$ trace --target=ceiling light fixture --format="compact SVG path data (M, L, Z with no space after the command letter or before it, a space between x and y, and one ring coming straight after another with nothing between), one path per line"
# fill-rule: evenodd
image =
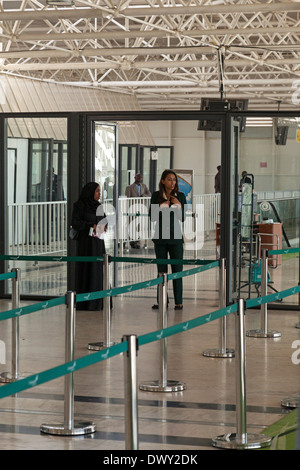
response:
M246 120L246 127L272 127L273 123L273 119L272 118L264 117L261 118L257 117L250 118L252 117L247 117Z

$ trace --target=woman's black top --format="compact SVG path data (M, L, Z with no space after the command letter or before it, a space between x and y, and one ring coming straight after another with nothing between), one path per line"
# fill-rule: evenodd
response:
M149 214L151 222L156 222L154 235L152 239L154 243L165 244L182 244L184 240L180 224L179 222L184 222L187 205L185 194L179 191L175 196L181 204L181 209L175 206L165 207L160 207L159 191L157 191L152 194Z

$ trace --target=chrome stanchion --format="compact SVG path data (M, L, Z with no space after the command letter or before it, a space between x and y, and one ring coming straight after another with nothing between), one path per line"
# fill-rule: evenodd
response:
M271 442L271 438L261 434L251 434L247 433L246 413L246 388L245 359L245 321L244 317L245 313L244 306L244 299L239 299L239 309L236 315L236 421L237 419L236 433L229 433L213 439L212 444L213 446L226 449L256 449L269 446Z
M281 333L273 330L268 330L268 320L267 307L267 303L261 304L261 328L256 330L250 330L245 334L249 337L262 338L274 338L281 337ZM268 250L264 249L262 251L262 257L261 264L262 262L261 277L261 295L262 297L267 295L268 279Z
M107 296L103 298L103 319L104 339L102 342L88 343L88 350L101 350L109 347L117 343L111 341L111 315L110 302L110 298L111 297ZM110 264L111 258L109 254L104 254L103 285L103 290L108 290L110 287Z
M299 395L297 396L293 396L287 397L281 400L281 404L283 407L292 408L298 408L300 403L300 397Z
M64 416L64 423L60 424L42 424L40 427L40 431L47 434L58 435L64 435L73 436L94 433L96 430L96 426L94 423L81 421L74 421L74 387L73 372L71 372L65 376L65 381ZM75 316L76 308L75 303L76 299L75 292L68 291L66 294L66 335L65 358L66 364L74 360L75 325Z
M0 383L7 383L16 381L22 378L19 371L19 317L13 317L12 320L12 358L11 356L12 368L11 372L5 372L1 373L0 378ZM19 268L14 268L10 271L16 272L16 277L13 278L12 289L12 308L16 309L20 307L20 282L21 272Z
M209 357L226 358L230 358L234 357L235 353L234 349L227 348L227 325L226 327L227 319L224 315L219 321L219 349L211 349L203 351L203 355ZM225 259L220 259L219 276L219 308L221 309L226 307L226 266Z
M179 381L171 380L167 379L167 338L163 338L159 341L160 345L160 376L159 380L157 380L140 384L139 388L145 391L168 392L183 391L186 387L185 383ZM167 328L167 284L168 276L164 272L163 277L163 283L159 285L159 305L158 328L161 329Z
M124 335L121 341L128 341L128 350L124 354L124 381L125 403L125 446L126 450L138 450L139 445L138 432L138 410L137 387L137 366L136 361L138 345L138 341L136 335Z

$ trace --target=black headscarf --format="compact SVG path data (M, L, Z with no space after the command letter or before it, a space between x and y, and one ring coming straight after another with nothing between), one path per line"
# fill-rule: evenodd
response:
M98 183L94 182L88 182L83 188L81 192L80 198L79 198L84 204L86 206L92 210L96 210L100 206L100 202L95 200L94 198L94 194L96 189L99 185Z

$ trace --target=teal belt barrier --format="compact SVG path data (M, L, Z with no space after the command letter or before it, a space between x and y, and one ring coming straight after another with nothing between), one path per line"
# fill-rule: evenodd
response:
M55 379L110 358L125 352L128 350L128 341L123 342L97 352L82 357L70 362L42 372L33 375L15 382L7 384L0 388L0 398L6 397ZM144 345L161 339L196 327L207 323L230 313L237 311L238 305L234 304L228 307L182 323L138 337L139 345Z
M6 397L36 386L55 379L75 371L97 363L123 353L128 350L128 342L124 341L118 344L94 353L45 371L39 373L12 383L7 384L0 388L0 398ZM238 303L236 303L224 308L179 324L160 330L149 333L138 337L139 345L141 346L181 332L187 331L198 326L203 325L232 313L237 312L238 308ZM277 295L281 298L298 293L300 292L300 285L278 293L269 295L258 299L248 300L245 307L251 307L265 303L272 299Z
M97 299L131 292L137 290L159 285L163 282L163 277L161 276L154 279L126 286L119 287L106 290L87 293L77 294L76 301L78 302ZM65 302L65 296L41 302L36 304L2 312L0 312L0 321L15 317L17 317L41 310L64 304ZM206 265L169 275L169 279L175 279L186 276L191 275L210 269L219 265L218 261Z
M48 261L65 262L69 261L76 262L89 262L104 261L104 257L80 256L48 256L6 255L0 255L0 260L31 261ZM214 260L193 260L183 259L177 260L165 259L149 258L127 257L110 257L111 261L118 262L147 263L145 264L169 264L200 265L209 264Z
M6 385L0 388L0 398L12 395L27 389L55 379L78 370L120 354L128 350L128 342L124 341L118 344L51 369L39 373ZM216 311L170 327L146 334L138 337L139 345L144 345L181 332L186 331L235 312L238 310L238 303L236 303ZM111 289L103 291L78 295L76 300L80 301L114 295L148 287L152 285L157 285L163 282L163 277L158 278L129 286ZM65 296L22 308L0 313L0 320L2 320L29 313L65 303ZM250 299L246 301L246 308L252 307L288 296L296 294L300 292L300 286L296 286L277 293L254 299ZM211 262L202 267L195 268L177 273L171 274L167 278L172 279L197 273L215 267L219 265L219 261ZM297 253L300 249L288 249L297 251L291 251ZM31 259L39 259L36 257L28 257ZM42 257L48 261L50 257ZM1 255L2 259L7 255ZM10 256L9 259L15 259Z
M278 254L296 253L298 253L300 252L300 248L286 248L288 249L271 250L268 251L269 255Z
M5 273L0 275L0 281L14 278L16 277L16 273L15 271L13 272Z

